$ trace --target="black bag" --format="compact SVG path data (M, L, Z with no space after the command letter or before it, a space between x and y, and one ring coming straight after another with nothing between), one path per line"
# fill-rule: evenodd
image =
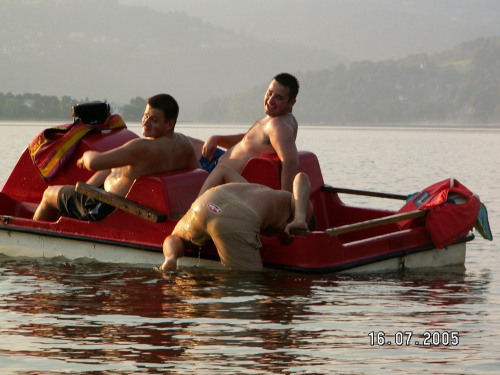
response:
M110 114L110 106L108 103L99 101L92 101L94 102L83 103L77 104L71 107L71 112L74 119L79 118L83 123L92 125L96 125L104 123Z

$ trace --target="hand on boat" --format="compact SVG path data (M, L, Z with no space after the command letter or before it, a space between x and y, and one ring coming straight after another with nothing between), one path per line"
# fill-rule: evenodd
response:
M285 228L285 232L288 236L292 237L295 235L292 233L294 229L299 230L306 231L307 233L308 227L308 226L306 222L304 221L296 221L294 220L288 224L287 225Z

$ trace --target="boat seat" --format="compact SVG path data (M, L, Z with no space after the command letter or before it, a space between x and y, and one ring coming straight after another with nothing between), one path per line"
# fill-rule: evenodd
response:
M323 208L325 205L325 199L332 199L331 197L326 198L324 193L322 193L322 186L325 186L318 159L314 153L307 151L299 151L299 170L308 175L311 185L311 192L310 199L313 206L313 210L316 218L317 228L326 228L329 223L328 214ZM250 182L265 185L275 189L281 189L281 163L277 155L269 155L268 156L256 157L249 160L246 165L241 175Z
M281 163L277 155L265 155L267 156L255 157L248 161L242 173L243 177L250 182L265 185L277 190L281 188ZM307 174L311 183L311 194L317 191L319 191L324 184L323 178L318 160L314 153L307 151L299 151L299 170Z
M165 213L171 218L178 220L182 215L186 213L196 198L208 174L205 170L199 169L194 169L190 170L185 170L141 176L135 180L126 198Z
M15 211L13 216L27 218L32 218L35 212L39 205L38 203L20 202L18 202L15 207Z

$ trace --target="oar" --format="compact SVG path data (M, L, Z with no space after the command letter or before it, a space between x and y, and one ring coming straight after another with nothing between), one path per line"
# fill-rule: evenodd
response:
M325 232L331 236L334 236L364 229L395 223L401 221L407 220L424 216L428 213L424 210L416 210L413 211L397 214L392 215L379 218L356 223L342 226L335 228L326 229Z
M416 210L413 211L397 214L392 215L379 218L333 228L326 229L324 232L331 236L336 236L338 235L356 231L390 224L402 221L425 216L428 212L424 210ZM306 236L308 231L304 230L292 230L291 235ZM281 229L280 232L284 232Z
M166 214L154 209L130 200L107 192L94 186L81 182L77 182L76 187L76 191L81 193L117 208L141 217L145 219L157 223L166 221Z
M394 194L379 192L374 192L368 191L343 188L334 187L329 185L323 185L320 190L327 192L342 193L356 195L360 195L374 197L393 199L404 200L408 199L406 195Z

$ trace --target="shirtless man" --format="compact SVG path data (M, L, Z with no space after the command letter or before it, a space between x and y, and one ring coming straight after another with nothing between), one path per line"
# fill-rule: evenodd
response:
M299 125L292 113L292 108L295 103L299 88L299 83L295 77L287 73L281 73L274 77L269 86L264 99L265 117L254 124L245 134L229 135L224 136L218 135L211 136L204 142L193 138L189 138L194 146L203 168L211 172L218 163L226 165L241 174L246 164L252 157L266 155L277 155L282 163L281 180L281 189L291 192L293 180L299 169L299 159L295 142ZM228 149L225 153L218 146Z
M77 162L78 167L97 172L86 183L103 187L105 191L116 194L123 197L127 194L135 179L142 175L164 172L189 168L200 168L193 146L187 137L180 133L174 132L179 110L178 104L173 97L167 94L160 94L149 98L142 121L144 138L134 139L116 148L105 152L89 151L85 152ZM113 207L87 197L75 191L75 185L54 185L47 188L44 193L42 200L33 217L35 220L56 221L60 215L85 220L95 221L103 218L113 211Z
M176 269L178 258L183 256L185 249L195 246L202 246L212 238L223 264L228 269L258 271L263 269L260 253L261 243L258 234L268 228L283 229L289 236L292 229L307 229L312 216L312 206L309 199L311 187L307 175L300 172L293 179L293 193L282 190L275 190L263 185L248 183L243 177L227 166L220 164L209 176L197 199L164 242L163 249L165 260L160 269L168 271Z

